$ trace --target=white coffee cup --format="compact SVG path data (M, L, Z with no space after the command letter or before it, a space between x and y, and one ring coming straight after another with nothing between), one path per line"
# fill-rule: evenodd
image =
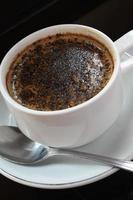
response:
M55 147L75 147L80 146L86 144L95 139L102 134L112 125L119 115L122 107L123 98L122 74L128 73L132 70L131 66L133 63L133 59L129 58L128 60L124 61L124 63L120 62L120 53L124 52L127 48L131 47L133 40L133 31L128 33L114 43L111 39L101 32L93 28L87 26L77 25L71 24L73 25L58 25L42 29L28 36L13 46L5 56L1 64L0 71L0 90L9 109L16 121L18 126L24 134L33 140L43 144ZM79 33L91 36L95 38L105 45L109 50L112 56L114 63L114 70L112 75L107 85L95 96L91 99L81 104L74 107L62 110L56 111L42 111L32 110L25 107L21 105L14 101L7 91L6 82L6 75L12 62L17 54L23 50L27 46L37 40L45 37L59 33L67 33L65 32Z

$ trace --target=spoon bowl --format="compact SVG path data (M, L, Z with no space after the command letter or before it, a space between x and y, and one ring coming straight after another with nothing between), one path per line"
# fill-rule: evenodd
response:
M21 164L32 164L39 161L43 158L48 154L48 146L47 148L36 142L34 142L22 134L20 130L16 127L2 126L0 126L0 156L12 162L18 163Z

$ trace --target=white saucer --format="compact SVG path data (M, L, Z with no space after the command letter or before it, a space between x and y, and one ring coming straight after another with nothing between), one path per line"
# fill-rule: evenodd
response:
M68 188L85 185L99 180L104 178L108 176L117 171L118 170L109 166L91 161L87 161L80 159L73 159L69 158L57 157L48 160L35 166L24 166L11 163L0 158L0 173L9 178L17 182L30 186L41 188L57 189L58 188ZM93 142L79 149L83 151L95 153L102 154L118 158L130 159L133 158L133 91L133 81L132 83L133 72L123 79L125 91L125 95L124 104L119 118L111 128L105 133L100 137ZM0 120L1 124L8 124L10 125L14 123L12 118L5 105L4 104L2 97L0 99Z

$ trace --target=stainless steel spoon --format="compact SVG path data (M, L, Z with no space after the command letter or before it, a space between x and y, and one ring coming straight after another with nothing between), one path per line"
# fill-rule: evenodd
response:
M117 159L100 155L92 154L68 149L56 148L44 146L38 143L34 142L22 134L20 130L16 127L2 126L0 126L0 156L5 159L11 162L26 165L34 164L42 161L52 156L56 156L58 155L76 157L92 160L94 160L100 162L119 168L127 170L133 172L133 162L131 161Z

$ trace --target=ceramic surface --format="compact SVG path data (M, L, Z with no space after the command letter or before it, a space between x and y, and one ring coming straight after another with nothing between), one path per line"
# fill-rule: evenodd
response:
M24 166L11 163L0 158L0 173L9 178L17 182L30 186L41 188L58 189L75 187L85 185L97 181L106 177L117 171L117 169L111 167L100 163L79 159L56 157L57 158L52 158L44 162L37 165L31 166ZM124 91L124 100L122 109L119 117L117 121L113 124L111 128L107 130L104 134L94 141L83 147L78 150L89 152L96 153L123 159L129 159L133 158L133 92L133 83L132 79L133 75L133 68L128 75L123 79ZM2 97L0 97L0 120L1 124L8 124L10 125L14 123L14 121L6 107L3 101Z

